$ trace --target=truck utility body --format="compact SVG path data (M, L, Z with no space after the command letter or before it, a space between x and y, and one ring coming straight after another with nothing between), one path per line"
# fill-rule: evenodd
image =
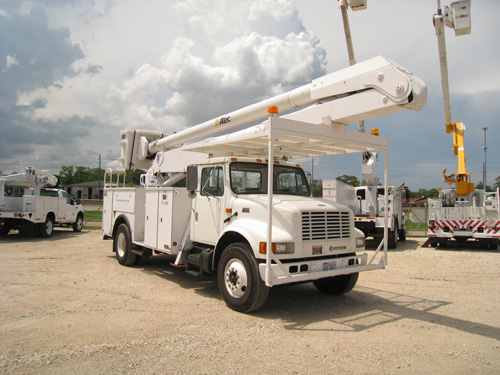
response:
M353 288L361 271L384 268L387 262L386 245L370 256L364 252L364 234L355 228L352 210L335 202L312 198L304 170L290 159L378 150L388 153L387 138L346 130L348 122L409 108L420 109L425 102L425 84L381 57L316 80L311 84L245 108L170 136L148 131L122 131L122 166L150 167L141 178L141 187L133 188L120 187L119 171L106 171L103 214L103 238L113 238L113 249L121 265L132 265L158 253L166 253L175 256L174 265L185 267L189 273L198 275L216 273L221 293L228 307L243 312L255 311L263 305L272 286L312 280L318 289L330 294L342 294ZM267 120L260 124L219 137L202 138L268 116ZM267 106L279 103L286 109L314 104L295 113L278 116L276 108L271 108L268 115ZM389 85L386 90L373 89L378 73L382 83L386 73ZM173 187L185 175L186 187ZM396 94L393 86L398 77L401 85ZM201 141L185 144L194 140L195 134ZM388 92L396 95L389 100ZM370 85L361 82L366 78Z
M372 237L379 242L385 237L385 217L387 212L389 220L388 245L391 249L396 248L398 239L402 241L406 240L406 234L407 220L406 215L403 211L402 200L404 185L403 183L397 188L393 186L387 187L380 185L379 179L375 173L375 166L378 160L378 154L375 152L367 152L363 154L362 174L366 184L365 186L354 187L337 180L325 180L323 183L323 196L327 199L331 199L335 201L346 205L354 211L355 223L356 228L360 229L366 237ZM373 129L374 134L378 134L378 130Z
M43 179L37 175L42 173L32 168L27 168L26 174L7 176L0 177L0 190L3 194L0 198L0 235L7 235L11 229L18 229L29 234L39 234L43 237L51 237L54 226L72 226L75 232L81 232L83 225L84 209L71 198L68 193L63 190L52 188L41 188L40 186L47 185L49 180ZM5 193L5 182L10 181L24 181L28 181L30 188L26 189L22 197L10 196Z
M428 217L428 233L429 241L432 246L446 246L449 239L454 239L460 242L464 242L470 239L479 242L481 248L497 249L500 242L500 216L499 201L500 191L486 193L482 190L476 190L465 197L457 197L456 189L442 189L439 198L429 198Z
M382 241L384 235L385 213L388 212L388 245L389 249L396 248L398 240L402 241L406 240L407 217L402 208L403 185L398 187L392 186L388 187L387 206L386 203L385 187L381 185L370 185L354 187L338 180L323 180L323 197L346 205L353 210L354 214L355 226L362 231L367 238L372 237L378 242Z

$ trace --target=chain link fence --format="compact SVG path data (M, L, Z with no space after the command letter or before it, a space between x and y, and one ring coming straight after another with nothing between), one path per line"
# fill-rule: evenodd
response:
M405 212L407 216L409 221L411 221L408 226L407 233L408 236L427 236L427 221L428 207L427 206L423 207L412 207L404 208L404 212Z

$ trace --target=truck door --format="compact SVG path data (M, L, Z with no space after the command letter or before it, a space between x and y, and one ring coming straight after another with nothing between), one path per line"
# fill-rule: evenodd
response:
M64 221L73 223L76 219L77 212L77 208L74 204L74 202L67 192L65 191L61 191L61 196L66 199L66 204L64 208L65 212L66 220Z
M224 185L224 175L222 166L211 166L202 167L199 191L194 203L194 209L192 221L192 240L209 244L216 244L217 240L222 229L223 211L225 206Z

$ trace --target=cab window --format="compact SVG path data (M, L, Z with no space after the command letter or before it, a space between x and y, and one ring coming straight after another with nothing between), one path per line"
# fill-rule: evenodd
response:
M65 197L68 204L72 204L73 200L72 199L66 191L64 191L62 192L62 196L64 199Z
M207 196L222 196L224 193L224 186L223 171L222 167L210 167L202 169L201 186L201 194Z

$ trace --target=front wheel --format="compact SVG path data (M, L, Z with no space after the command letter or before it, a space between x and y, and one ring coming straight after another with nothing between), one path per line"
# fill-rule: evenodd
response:
M46 238L50 237L52 235L54 227L54 221L51 216L47 216L46 220L44 223L40 224L40 236Z
M269 289L260 277L257 260L253 256L252 251L248 244L244 243L237 243L229 246L225 249L220 260L218 270L218 281L219 289L228 307L234 310L245 313L256 311L264 305L269 293Z
M113 250L115 251L117 260L121 265L128 266L133 265L137 257L136 254L131 252L132 248L131 237L129 228L126 224L122 223L117 229L114 239L113 246Z
M80 214L78 214L78 215L75 222L72 225L73 231L76 232L81 232L81 231L83 227L83 216Z
M315 287L320 291L327 294L334 295L339 295L344 294L352 290L357 282L359 273L351 273L353 274L341 275L318 279L313 282Z

